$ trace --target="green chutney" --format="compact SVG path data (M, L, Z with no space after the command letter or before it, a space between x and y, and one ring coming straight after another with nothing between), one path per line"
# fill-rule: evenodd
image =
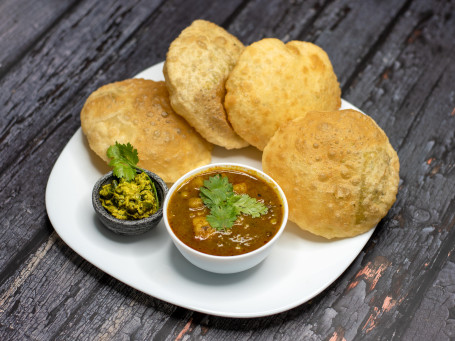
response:
M122 177L118 183L115 180L111 183L104 185L99 192L102 205L110 214L116 218L126 220L136 220L148 217L155 213L158 209L159 205L154 185L145 172L136 175L134 179L129 182Z

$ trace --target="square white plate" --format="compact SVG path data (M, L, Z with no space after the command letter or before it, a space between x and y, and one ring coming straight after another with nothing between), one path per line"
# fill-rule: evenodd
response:
M293 223L289 222L283 234L269 257L259 265L245 272L228 275L213 274L193 266L176 249L168 236L163 222L147 234L132 237L118 236L106 229L96 217L91 202L91 191L96 180L110 169L90 150L80 128L70 140L56 162L49 178L46 190L46 207L51 222L59 236L78 254L103 271L130 286L152 296L179 306L205 313L228 317L258 317L278 313L300 305L320 293L339 277L357 256L375 229L356 237L330 241L302 231ZM215 146L212 155L212 162L235 162L261 169L261 152L252 147L230 151ZM164 80L162 72L163 63L159 63L135 76L156 81ZM342 109L358 109L342 99Z

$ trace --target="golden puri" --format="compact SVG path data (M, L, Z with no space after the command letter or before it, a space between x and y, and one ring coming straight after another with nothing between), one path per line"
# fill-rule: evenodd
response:
M225 89L225 83L226 79L244 48L243 44L235 37L214 23L202 20L196 20L179 35L171 44L168 51L163 71L170 96L171 104L177 114L183 116L208 142L230 149L245 147L249 144L236 134L228 121L224 107Z
M353 110L343 110L332 112L310 112L281 126L264 149L262 162L264 171L274 178L284 190L289 203L289 218L303 229L327 238L350 237L366 232L375 226L387 213L396 199L399 180L399 159L383 130L368 116Z
M157 82L141 79L130 79L103 86L89 96L81 112L81 123L82 129L88 140L91 149L104 160L108 162L109 160L106 154L108 147L116 142L123 143L131 143L138 151L140 161L139 166L157 174L170 184L187 172L197 167L210 163L211 157L211 145L204 140L186 121L174 112L169 102L168 92L164 82Z
M230 74L226 83L226 90L225 107L228 114L228 118L236 132L244 139L251 144L262 150L281 124L312 110L325 111L337 110L341 104L341 93L337 79L330 61L326 53L319 47L309 42L293 41L286 44L277 39L269 38L258 41L247 47L241 55L236 65Z

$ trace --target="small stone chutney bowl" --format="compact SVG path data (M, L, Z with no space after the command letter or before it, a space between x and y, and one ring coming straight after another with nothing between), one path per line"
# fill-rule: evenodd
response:
M113 181L115 178L112 171L106 174L95 183L92 193L92 204L97 216L108 229L119 235L137 235L142 234L150 230L160 222L163 216L163 205L168 189L165 182L156 174L146 170L147 174L154 183L158 195L159 207L158 211L148 217L136 220L125 220L116 218L109 213L101 204L99 192L102 187L103 186Z
M256 266L268 256L282 233L287 223L288 215L288 204L284 193L277 183L269 176L263 172L254 168L240 164L230 163L219 163L200 167L191 171L176 181L170 189L163 206L164 214L164 222L167 230L172 240L176 247L185 258L194 265L200 268L210 272L225 274L241 272ZM214 255L196 250L183 242L176 234L171 226L169 204L172 200L173 194L177 192L184 184L188 183L200 174L227 171L238 171L260 179L273 189L277 196L281 204L282 212L282 219L275 234L268 242L256 249L245 253L229 256L224 256Z

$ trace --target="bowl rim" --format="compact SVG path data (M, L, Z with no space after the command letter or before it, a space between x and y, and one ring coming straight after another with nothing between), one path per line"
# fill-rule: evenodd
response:
M109 181L109 179L115 177L112 171L108 172L98 179L93 187L92 192L92 201L94 208L96 212L103 215L103 217L111 222L124 225L125 227L132 228L136 228L140 224L146 224L151 221L153 221L163 214L163 210L164 204L167 194L169 190L166 184L163 179L156 174L148 170L136 170L138 175L144 171L145 171L154 183L159 187L160 187L163 193L162 197L161 199L159 193L157 193L158 197L158 201L160 205L157 211L148 217L134 220L128 219L119 219L113 216L102 205L99 199L99 191L102 185L103 185Z
M240 260L243 258L248 258L260 253L269 248L279 239L287 224L289 209L287 199L283 191L276 181L263 171L253 167L237 163L229 162L222 162L201 166L192 170L181 177L172 185L167 194L163 206L163 220L167 230L173 241L176 242L187 251L201 257L204 257L211 260L223 261L234 260ZM167 215L167 211L170 198L177 188L185 181L197 174L213 168L228 168L228 167L244 169L254 172L260 177L268 183L273 185L283 205L283 216L281 224L275 235L264 245L254 250L239 255L227 256L221 256L205 253L192 248L179 239L170 226Z

